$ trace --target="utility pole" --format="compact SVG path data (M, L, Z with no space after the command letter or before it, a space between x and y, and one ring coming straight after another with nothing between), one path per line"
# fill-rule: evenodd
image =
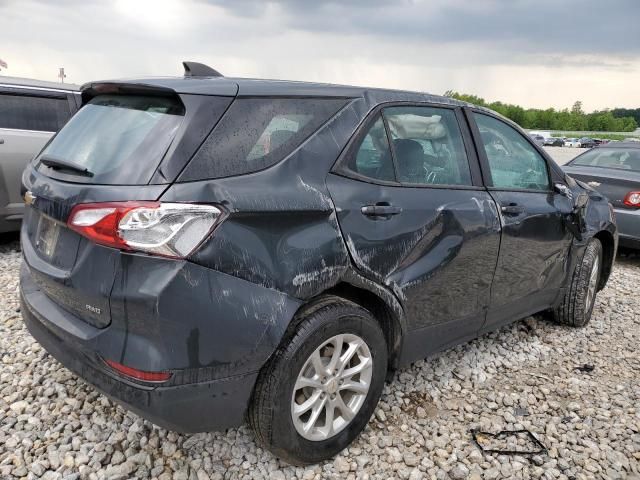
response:
M60 79L61 83L64 83L64 78L66 78L65 71L64 72L64 67L60 67L59 70L58 78Z
M7 63L1 59L0 60L0 71L1 69L2 68L7 69L8 67Z

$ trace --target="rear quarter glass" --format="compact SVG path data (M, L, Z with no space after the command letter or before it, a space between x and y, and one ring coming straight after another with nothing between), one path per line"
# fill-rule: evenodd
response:
M124 185L140 185L148 183L165 155L184 119L185 109L179 97L124 95L99 95L82 107L79 111L49 143L36 160L38 170L47 175L72 181L78 180L84 183ZM64 169L47 167L37 161L44 156L70 162L88 170L92 176L80 176Z
M340 110L350 99L316 98L238 98L233 103L186 168L179 181L190 181L229 177L258 171L274 165L286 157Z

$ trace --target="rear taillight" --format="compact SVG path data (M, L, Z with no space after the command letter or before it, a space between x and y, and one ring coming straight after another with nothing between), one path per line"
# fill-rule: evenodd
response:
M222 211L217 207L210 205L150 202L111 202L107 203L81 204L73 208L67 223L71 229L99 244L125 250L137 251L177 258L187 257L205 240L222 217Z
M640 191L630 191L632 192L627 193L623 201L624 204L631 207L640 207Z

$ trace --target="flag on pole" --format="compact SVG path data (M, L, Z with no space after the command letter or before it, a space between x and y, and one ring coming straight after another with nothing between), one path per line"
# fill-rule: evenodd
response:
M9 67L8 66L6 62L1 59L0 60L0 67L5 68L5 69Z

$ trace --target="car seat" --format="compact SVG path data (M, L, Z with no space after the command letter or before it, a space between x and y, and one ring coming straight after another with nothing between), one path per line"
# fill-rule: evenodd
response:
M394 145L398 166L399 180L403 182L414 183L426 183L425 156L422 146L417 141L409 139L395 139Z

